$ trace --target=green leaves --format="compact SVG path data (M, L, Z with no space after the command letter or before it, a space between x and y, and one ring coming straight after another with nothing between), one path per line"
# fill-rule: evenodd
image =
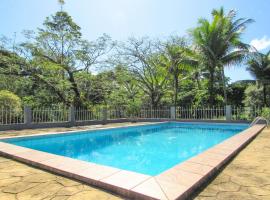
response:
M130 113L145 105L157 107L167 104L184 105L216 105L226 101L226 87L228 80L224 74L224 67L241 64L250 57L250 46L241 42L241 36L249 23L254 21L250 19L237 18L237 13L232 10L226 13L224 8L213 10L211 20L199 18L197 27L190 31L191 38L185 38L177 36L172 36L165 41L153 40L146 37L142 38L132 38L125 42L119 43L114 42L108 35L104 34L95 41L89 41L83 38L80 26L75 23L70 15L62 9L65 1L59 1L62 10L46 18L42 27L35 31L25 31L26 41L16 46L6 39L1 39L0 50L0 89L8 89L22 97L23 101L34 106L55 104L62 103L68 105L74 104L79 107L91 107L96 104L118 106L127 106L131 109ZM259 79L269 79L268 75L269 67L269 52L266 56L256 55L249 63L251 72Z
M235 19L237 14L233 9L226 14L223 8L218 9L220 10L212 10L212 22L205 19L200 19L198 22L198 26L190 32L198 51L200 55L201 61L205 68L209 73L210 80L209 81L209 88L210 98L209 103L213 104L214 99L213 94L214 86L214 82L219 80L214 78L219 75L216 75L221 72L221 76L223 81L224 96L225 104L227 104L226 89L226 83L224 75L224 67L233 65L237 65L241 63L247 59L249 55L249 45L245 44L241 42L241 34L245 31L246 26L254 20L241 18Z

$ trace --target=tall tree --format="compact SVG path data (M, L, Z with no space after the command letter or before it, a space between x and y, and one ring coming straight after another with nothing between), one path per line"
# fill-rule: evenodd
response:
M264 105L266 106L268 105L269 107L270 102L267 102L267 94L266 89L268 84L269 86L270 82L270 50L265 54L257 52L253 58L248 61L248 66L247 68L250 72L256 79L261 86L262 84L263 90L263 95Z
M194 52L187 46L187 43L184 38L174 37L173 36L170 40L165 43L163 52L162 57L164 58L164 62L173 78L174 92L174 106L176 107L178 102L179 84L180 75L181 75L181 79L184 79L192 75L191 69L198 65L197 61L196 60Z
M113 45L109 36L105 35L92 42L82 39L81 29L72 19L67 12L61 11L45 19L43 28L38 29L38 33L30 35L31 36L29 41L22 44L18 50L16 55L21 54L23 62L10 64L19 66L16 72L9 72L5 71L5 73L9 73L33 77L36 81L44 84L51 90L58 95L62 102L68 105L73 104L76 106L83 106L86 97L81 92L76 79L76 74L82 71L89 71L90 67L101 63L104 59L104 55L110 51Z
M138 82L141 89L147 94L150 99L150 104L155 108L157 108L168 87L169 75L167 71L165 66L163 65L161 53L158 48L159 42L154 42L146 38L139 39L131 38L128 42L119 49L118 55L120 55L122 64L126 66L127 65L133 76Z
M241 18L236 19L236 14L237 14L234 10L230 10L226 15L223 7L218 10L212 10L212 21L203 18L199 19L197 27L191 31L192 37L197 48L201 55L202 60L201 61L204 65L209 74L209 87L208 85L210 95L209 104L213 106L214 100L214 82L218 80L215 76L219 77L218 73L221 73L222 80L223 84L224 96L224 103L227 104L226 81L224 71L224 66L229 66L236 65L242 63L244 59L246 59L249 53L249 45L245 44L241 41L241 37L248 23L250 23L254 20Z

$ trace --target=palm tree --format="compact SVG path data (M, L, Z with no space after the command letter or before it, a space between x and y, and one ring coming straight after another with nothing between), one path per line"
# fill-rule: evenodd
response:
M250 46L241 42L241 36L246 28L247 24L248 24L254 21L251 19L246 19L242 18L236 19L236 12L232 10L225 14L224 9L220 8L219 10L212 10L212 21L203 18L199 19L198 23L198 27L192 30L191 33L194 43L198 51L201 55L201 62L207 70L209 77L208 87L209 95L209 104L213 106L214 100L214 84L216 80L216 76L222 77L222 81L224 96L224 103L227 104L226 79L225 80L224 67L229 66L237 65L241 63L247 58L249 54L249 50Z
M270 50L265 54L257 52L254 57L249 60L248 62L248 66L247 68L250 72L257 80L260 85L262 85L263 89L263 91L264 105L267 106L266 93L266 88L270 81Z
M183 79L187 78L189 72L193 67L197 66L197 62L194 56L193 55L193 51L188 47L186 42L184 38L172 37L170 41L168 41L165 45L163 56L164 61L165 65L168 69L169 73L171 74L173 78L174 96L174 104L175 108L177 106L179 89L180 76L181 74Z

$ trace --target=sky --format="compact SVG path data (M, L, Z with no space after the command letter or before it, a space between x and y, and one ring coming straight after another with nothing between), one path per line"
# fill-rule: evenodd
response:
M210 19L212 9L223 7L227 10L234 9L238 11L238 17L255 19L255 23L250 24L242 38L244 42L254 45L260 52L265 52L270 49L270 0L170 0L66 0L64 8L73 18L76 23L82 28L83 37L89 40L93 40L105 33L109 35L115 40L119 40L123 41L130 37L139 37L148 36L154 38L158 38L165 39L172 34L174 35L185 36L188 30L195 27L199 17ZM20 33L24 30L35 30L37 27L41 27L45 18L55 13L60 8L57 0L0 0L0 34L11 38L16 32L16 40L19 41L23 39ZM226 75L229 76L232 82L239 80L251 79L250 74L245 70L245 66L236 66L226 69Z

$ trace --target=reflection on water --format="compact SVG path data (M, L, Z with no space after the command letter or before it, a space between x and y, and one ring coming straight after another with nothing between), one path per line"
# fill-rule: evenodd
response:
M32 138L14 139L4 140L7 142L26 147L59 155L110 166L142 173L150 175L156 175L177 164L201 152L241 131L247 127L247 125L231 125L176 123L164 123L162 124L123 128L119 128L84 132L61 135L40 136Z

